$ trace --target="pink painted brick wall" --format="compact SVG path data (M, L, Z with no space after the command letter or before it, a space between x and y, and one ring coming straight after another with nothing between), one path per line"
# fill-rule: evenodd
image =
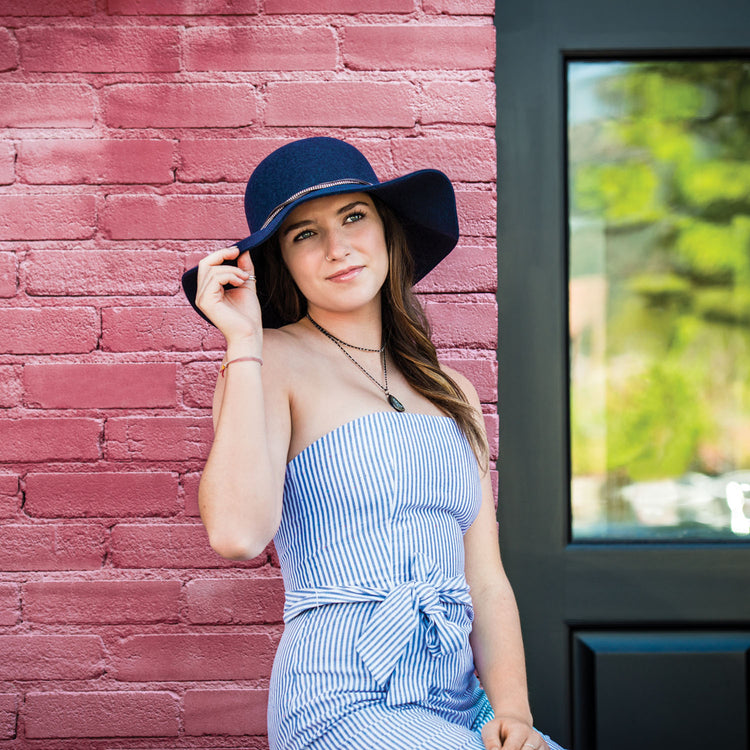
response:
M4 748L66 748L74 750L208 748L267 749L265 711L271 663L282 630L283 586L273 545L251 562L224 561L211 550L198 517L196 486L211 438L210 399L224 340L190 310L179 288L179 275L202 255L246 234L241 195L250 170L261 158L291 138L313 135L343 136L365 152L383 179L428 166L443 168L456 184L462 235L458 250L418 285L444 362L473 378L481 398L494 452L497 446L494 85L493 1L472 0L0 0L0 486L0 740Z

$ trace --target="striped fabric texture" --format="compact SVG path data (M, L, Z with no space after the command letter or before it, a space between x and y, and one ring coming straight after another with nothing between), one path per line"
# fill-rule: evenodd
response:
M344 748L484 750L478 729L493 715L475 673L469 638L474 611L464 573L463 535L477 515L481 502L480 477L472 450L455 422L449 417L387 411L365 415L334 429L303 450L287 466L281 524L274 539L285 583L285 628L271 674L268 713L270 750L330 750Z

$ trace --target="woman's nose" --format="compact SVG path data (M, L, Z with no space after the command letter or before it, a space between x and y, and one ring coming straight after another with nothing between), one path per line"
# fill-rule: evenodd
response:
M328 233L326 252L326 260L331 261L345 257L349 254L350 250L342 231L333 230Z

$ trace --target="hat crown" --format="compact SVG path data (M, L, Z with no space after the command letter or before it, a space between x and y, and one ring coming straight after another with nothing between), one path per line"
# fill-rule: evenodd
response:
M292 142L279 148L260 162L249 179L245 193L245 212L251 234L261 230L275 211L295 196L309 189L342 180L374 185L379 182L369 162L354 146L338 139L326 137L314 137Z

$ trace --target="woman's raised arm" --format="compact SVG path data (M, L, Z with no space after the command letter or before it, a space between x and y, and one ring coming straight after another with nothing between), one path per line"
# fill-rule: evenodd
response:
M273 536L280 522L284 475L291 430L288 391L285 385L282 350L276 341L284 335L274 330L265 342L249 253L240 256L237 267L222 265L224 261L238 256L237 247L231 247L209 255L199 265L196 303L228 340L225 363L230 363L218 378L213 405L214 439L201 479L199 490L200 513L212 546L221 556L233 559L249 559L261 553ZM224 289L227 283L235 288Z

